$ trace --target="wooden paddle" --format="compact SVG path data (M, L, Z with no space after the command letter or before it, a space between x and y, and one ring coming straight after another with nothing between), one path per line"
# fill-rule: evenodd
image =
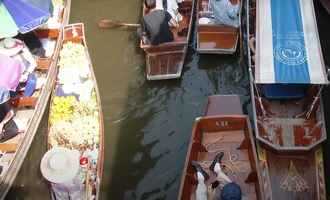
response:
M109 19L101 19L100 21L99 19L98 26L101 28L110 28L127 27L137 28L140 27L140 24L125 23L120 21L117 21Z

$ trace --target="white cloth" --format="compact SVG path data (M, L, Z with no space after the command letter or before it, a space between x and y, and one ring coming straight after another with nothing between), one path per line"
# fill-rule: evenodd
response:
M199 172L197 172L198 186L197 184L196 195L196 200L207 200L207 185L206 187L204 180L205 182L204 178L203 174L202 174Z
M211 9L214 15L215 21L215 23L225 25L231 26L237 28L239 27L239 11L240 9L239 4L234 5L229 1L231 0L211 0L210 3Z
M59 184L51 183L51 186L53 194L54 195L56 200L83 200L85 195L84 196L85 189L81 179L78 178L80 177L77 177L71 182L63 184Z
M178 11L178 3L180 3L184 0L167 0L167 11L172 17L172 18L178 22L182 20L182 16L181 15ZM163 4L163 0L156 0L156 9L163 10L164 10Z

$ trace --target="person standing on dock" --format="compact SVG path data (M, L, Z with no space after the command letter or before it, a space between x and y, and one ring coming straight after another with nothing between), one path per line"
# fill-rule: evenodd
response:
M142 26L142 30L141 36L144 43L149 43L153 45L156 45L167 42L170 42L174 40L174 38L173 34L170 29L170 26L177 27L178 27L178 23L174 20L168 12L162 9L157 9L156 4L156 0L145 0L145 5L148 10L148 14L147 14L143 17Z

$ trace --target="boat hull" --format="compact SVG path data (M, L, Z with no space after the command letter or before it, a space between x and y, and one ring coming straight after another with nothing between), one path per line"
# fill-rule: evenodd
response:
M209 0L197 0L196 7L196 50L201 54L234 54L236 51L238 45L240 34L241 33L240 28L236 28L223 25L211 24L200 24L199 22L200 18L211 14L209 3ZM233 3L242 5L240 1L233 1ZM238 17L241 18L241 13Z
M98 129L97 138L93 138L94 141L97 140L98 142L91 146L80 148L87 143L86 142L79 144L73 148L79 151L82 157L85 153L84 148L85 150L88 148L92 151L97 151L97 157L96 168L91 165L94 161L90 160L88 162L90 166L87 169L86 174L86 179L84 182L84 195L83 199L99 199L101 183L103 173L104 153L104 124L103 117L100 94L99 91L91 60L88 50L87 44L85 36L84 24L80 23L75 24L70 24L63 27L63 44L71 42L71 43L75 43L82 44L84 48L84 54L88 63L89 75L88 80L91 80L93 84L92 91L95 92L96 104L96 109L97 115ZM48 149L55 147L54 142L52 135L51 129L53 125L49 119L48 128L48 140L47 138ZM53 89L50 108L54 105L54 97L62 97L62 95L58 95L57 89L65 84L57 82ZM63 143L57 143L56 146L62 147L66 147L67 144ZM78 117L81 111L73 110L72 112ZM52 187L50 185L51 196L55 196L55 194ZM53 113L50 111L50 118Z
M179 28L171 28L174 36L174 41L160 44L158 45L152 45L144 44L142 40L140 43L140 48L144 50L146 59L146 72L147 80L152 80L175 79L181 77L181 75L184 63L188 48L188 44L191 33L194 4L194 1L190 0L184 0L183 2L178 4L179 8L179 11L183 18L179 23ZM143 5L143 14L147 13L146 9Z
M258 166L262 175L260 180L264 194L261 199L315 199L317 200L326 199L326 195L322 147L320 144L326 139L326 132L324 124L324 118L322 98L316 94L322 89L317 86L308 87L307 94L310 97L297 102L297 99L287 100L266 99L260 92L262 87L254 82L254 62L250 45L248 45L248 58L250 82L251 98L253 110L253 117L257 141ZM256 16L256 6L252 1L248 0L246 5L247 21L247 40L255 36L257 24L254 17ZM306 131L310 131L311 134L306 137ZM271 132L274 133L272 137L267 136ZM305 112L306 109L311 112ZM303 106L303 104L311 107ZM276 130L272 132L271 129Z
M215 115L218 114L212 111L216 105L221 106L230 105L238 99L233 96L222 98L218 96L215 98L209 98L209 100L221 101L221 104L209 101L206 113L208 116L201 117L196 119L193 128L181 182L180 191L177 199L194 200L197 183L196 173L191 164L192 160L199 162L204 169L210 175L210 179L205 183L208 185L215 180L215 176L208 168L217 154L224 151L224 156L222 160L222 166L225 172L231 180L237 183L241 188L244 197L251 199L261 199L262 195L262 191L258 181L260 176L257 162L256 151L251 128L248 117L242 114L242 110L238 110L238 114L235 115L237 107L241 107L239 103L233 111L233 115L228 115L226 110L223 110L225 115Z

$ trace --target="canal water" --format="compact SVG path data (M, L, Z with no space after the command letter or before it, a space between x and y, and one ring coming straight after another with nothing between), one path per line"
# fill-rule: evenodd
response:
M177 80L150 82L145 79L145 68L143 52L138 48L138 40L133 30L117 29L102 30L97 27L96 22L103 17L131 23L138 23L141 13L141 0L122 1L122 0L81 0L72 2L71 22L84 22L86 30L88 44L101 94L105 127L105 160L101 199L125 200L134 199L166 199L171 200L176 199L188 144L194 119L202 114L205 107L207 96L215 94L240 94L243 109L246 114L251 114L251 107L249 93L249 82L246 62L240 58L240 52L233 56L200 56L195 53L192 44L186 59L182 78ZM13 187L8 194L7 199L50 199L47 185L40 175L39 164L42 156L46 150L47 113L46 113L35 139L17 178ZM319 24L326 32L329 28L329 21L320 19L324 22ZM320 37L329 45L328 34L324 34ZM319 17L330 17L320 8ZM325 109L330 110L329 106Z

